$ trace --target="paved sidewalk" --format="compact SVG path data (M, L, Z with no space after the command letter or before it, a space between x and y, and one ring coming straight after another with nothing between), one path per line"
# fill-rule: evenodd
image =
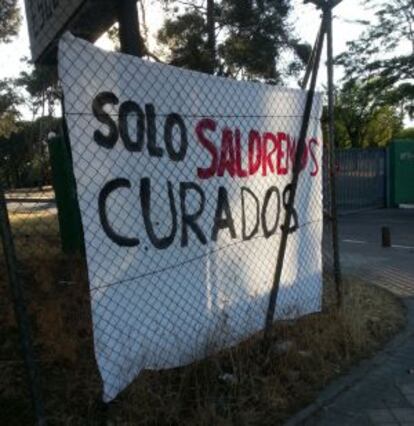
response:
M393 425L406 426L414 426L414 211L383 210L351 216L341 219L342 230L341 241L343 269L347 275L358 275L386 288L402 298L407 308L407 325L405 330L372 359L361 363L347 375L326 388L312 405L291 419L288 424L292 425L296 424L326 426L367 426L374 425L389 426ZM380 248L380 227L390 225L395 248Z

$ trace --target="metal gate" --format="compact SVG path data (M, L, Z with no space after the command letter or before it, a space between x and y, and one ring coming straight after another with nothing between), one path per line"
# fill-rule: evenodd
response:
M386 149L347 149L345 150L338 150L337 155L337 199L339 211L348 211L372 208L380 208L386 206Z

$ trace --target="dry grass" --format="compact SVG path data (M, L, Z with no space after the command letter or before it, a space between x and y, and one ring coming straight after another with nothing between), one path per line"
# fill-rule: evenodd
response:
M358 360L371 354L396 332L404 321L404 312L400 302L384 290L362 282L347 282L348 293L343 311L309 316L295 322L281 323L274 327L272 344L267 348L263 348L261 336L256 336L236 347L186 367L156 372L146 371L107 408L98 404L101 386L93 355L89 298L84 264L80 258L68 258L61 254L58 246L56 219L48 216L39 218L31 214L32 223L19 215L11 219L16 232L28 305L33 324L36 350L40 363L46 408L50 424L77 425L106 423L111 424L174 425L274 425L282 422L297 409L311 401L323 386ZM27 394L24 371L19 352L18 336L9 299L3 266L0 261L0 417L3 424L14 425L31 424L31 408ZM280 342L284 342L288 350L280 353ZM38 236L33 230L39 230L40 220L44 226Z
M10 222L12 229L16 251L19 255L24 263L26 258L33 256L40 264L49 257L54 257L59 255L60 249L59 227L57 215L51 211L40 211L36 212L16 212L10 215ZM37 270L38 269L35 264L34 266Z

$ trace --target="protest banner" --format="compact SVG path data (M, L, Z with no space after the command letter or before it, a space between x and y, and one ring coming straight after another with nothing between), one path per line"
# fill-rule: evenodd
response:
M86 42L65 33L59 47L59 75L63 87L65 112L69 133L86 249L91 297L96 359L103 379L105 401L111 400L144 369L163 369L187 364L240 341L263 329L275 266L285 208L284 192L290 181L306 95L305 91L216 77L147 61L124 54L103 51ZM323 97L317 93L312 110L295 207L299 228L289 237L275 319L289 319L320 310L322 287L322 138L320 124Z

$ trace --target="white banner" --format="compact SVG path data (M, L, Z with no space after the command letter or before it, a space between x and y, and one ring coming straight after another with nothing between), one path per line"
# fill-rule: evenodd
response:
M127 55L105 52L66 33L59 45L59 73L65 96L65 112L68 125L85 240L92 305L95 353L104 384L104 401L111 400L144 369L160 369L184 365L244 339L263 328L280 240L280 227L285 215L283 192L290 182L293 162L306 96L304 91L219 78L146 61ZM317 93L314 102L296 201L299 228L289 236L275 318L292 318L320 310L322 286L321 270L322 208L322 139L320 125L323 98Z

